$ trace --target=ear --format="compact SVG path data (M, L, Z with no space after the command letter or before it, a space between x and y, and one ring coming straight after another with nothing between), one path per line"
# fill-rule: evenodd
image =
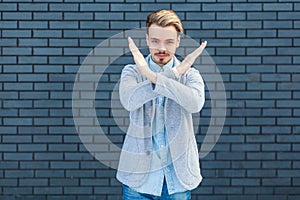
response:
M149 37L147 32L146 34L146 41L148 48L149 46Z

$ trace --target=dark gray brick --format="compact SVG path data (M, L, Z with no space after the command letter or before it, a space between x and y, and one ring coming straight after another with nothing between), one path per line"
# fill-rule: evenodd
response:
M18 145L18 149L20 152L24 151L22 152L27 151L35 151L33 152L42 151L47 151L47 146L44 144L20 144L22 145Z
M48 44L46 39L32 39L25 38L17 40L19 41L19 45L22 46L47 46Z
M300 33L297 31L293 29L291 30L278 30L278 37L283 38L298 37L300 36Z
M124 4L125 3L121 4L111 4L111 11L138 11L140 9L140 5L138 4L134 4L130 3ZM151 3L150 5L152 5Z
M17 28L17 21L2 21L0 25L0 28L3 29L13 29Z
M215 13L213 12L190 12L186 13L186 20L192 20L190 21L197 20L204 20L202 21L209 20L215 20Z
M34 107L37 108L55 108L62 107L62 101L58 100L35 100L34 103Z
M30 179L21 179L19 185L22 186L28 187L29 186L34 186L38 187L43 186L48 186L48 180L44 178L45 179L39 178L40 179L36 178L32 179L28 178Z
M262 164L263 168L272 169L277 169L284 168L282 169L291 168L291 162L287 161L263 161Z
M50 29L78 29L79 27L78 22L74 21L51 21L49 25L50 25Z
M217 14L217 20L236 20L234 21L239 20L245 20L246 18L246 13L244 12L219 12L215 13Z
M50 91L63 90L63 84L61 83L55 83L47 82L45 83L34 83L34 89L37 91L45 91L45 90L47 91L52 90Z
M60 48L37 48L37 47L33 49L34 55L48 55L46 56L50 55L48 56L53 55L62 55L62 49Z
M19 56L18 59L18 63L23 65L24 64L46 64L47 62L47 57L45 56Z
M291 179L289 178L263 178L262 181L262 185L265 186L285 186L290 185L291 181Z
M19 181L15 178L16 179L4 179L6 180L2 179L0 181L0 185L4 187L17 187L17 182ZM1 195L0 197L1 199Z
M258 187L245 187L245 194L261 194L258 196L261 196L267 194L272 194L273 192L272 188L270 187L265 187L262 186Z
M4 187L3 189L3 193L1 194L8 195L28 195L32 194L31 189L31 187Z
M233 29L261 29L262 27L262 23L259 21L234 21L233 24Z
M215 187L215 193L218 194L242 194L242 187Z
M121 191L123 190L119 187L95 187L95 193L98 194L105 194L109 193L110 194L115 194L123 192ZM108 189L110 189L109 192L108 191L107 193Z
M48 194L46 195L51 194L61 194L62 196L63 192L63 188L61 187L35 187L34 190L34 192L32 193L37 194L46 194L44 195Z
M16 152L17 150L17 145L15 144L2 144L0 147L0 151L3 152ZM2 167L0 166L0 168L4 168Z
M31 55L32 48L28 47L4 47L2 50L3 54L6 55Z
M250 177L274 177L276 172L274 168L273 170L271 169L253 169L251 170L247 170L247 176ZM267 162L265 161L264 161L262 162ZM270 160L269 162L271 162Z
M64 170L60 170L46 169L44 170L36 170L35 173L35 177L41 177L45 178L43 177L59 178L64 177Z
M51 153L47 152L49 153L34 153L34 160L49 160L47 161L56 160L63 160L63 154L61 153Z
M215 22L207 21L208 22L203 22L202 24L202 28L205 29L230 29L231 27L231 23L229 22L217 22L219 21Z
M202 6L202 10L205 11L231 11L231 5L229 3L225 3L211 4L205 4L205 2Z
M18 117L20 118L4 118L3 120L3 124L6 125L18 125L16 126L21 125L32 125L32 119L30 118L24 118Z
M58 38L62 37L62 31L60 30L33 30L33 37L36 38L47 38L49 37L54 38Z
M165 3L156 4L152 4L144 3L146 4L141 4L141 11L145 11L152 12L155 10L164 9L171 9L171 4Z
M20 164L20 169L48 169L49 166L48 161L35 161L32 160L28 161L21 161Z
M16 11L17 9L17 4L15 3L1 3L1 6L0 11Z
M1 39L0 41L0 45L3 46L18 46L16 44L16 42L17 44L16 39L10 38L12 39Z
M263 46L277 46L275 47L282 46L291 46L292 44L292 39L288 38L284 39L277 38L275 39L263 38Z
M91 187L70 187L72 186L68 187L70 186L64 188L64 193L67 194L91 194L93 190L93 188Z
M78 20L82 21L91 20L93 19L93 13L83 12L77 12L79 13L72 12L68 13L70 12L65 12L64 15L64 19L67 20Z
M283 47L279 47L278 50L278 55L299 55L300 48L296 47L291 47L287 48Z
M292 28L293 24L292 26L292 21L264 21L263 24L264 29L285 29Z
M79 185L79 181L78 179L70 178L52 178L50 181L50 185L53 186L77 186Z
M289 64L293 61L290 60L292 60L290 56L271 56L269 57L263 57L263 63L266 64Z
M86 170L80 169L82 170L67 170L66 173L66 177L73 177L71 178L81 177L88 178L95 177L95 172L92 170Z
M49 10L52 11L78 11L79 9L79 4L62 3L61 3L53 3L49 4Z
M260 180L259 178L255 178L241 179L235 178L237 179L232 179L232 185L235 186L260 186Z
M217 37L222 38L241 38L245 37L245 31L241 30L217 30Z
M33 156L32 157L32 153L4 153L4 160L32 160Z
M49 151L59 151L70 152L77 151L78 149L77 145L71 144L50 144L49 147Z
M108 29L109 27L109 22L98 22L90 21L82 22L81 20L80 25L80 29L87 29L91 30L92 29Z
M63 18L63 17L62 13L58 12L34 12L33 15L34 20L62 20Z
M252 20L274 20L278 17L276 17L276 12L248 12L247 15L247 19Z
M231 164L232 162L232 167L230 168L235 169L257 169L261 166L261 162L259 161L250 161L246 160L248 161L232 161ZM236 177L245 177L244 173L238 173L241 175L235 176Z
M233 11L261 11L262 9L262 5L258 3L239 3L237 4L233 4Z
M273 55L276 55L276 48L268 48L270 47L266 48L261 47L259 48L248 48L247 51L247 55L258 55L256 56L265 55L269 56Z
M292 111L289 109L264 109L263 111L263 115L266 116L290 116L292 115Z
M139 22L127 22L125 25L124 22L118 21L113 21L110 23L110 27L113 29L130 29L139 28Z
M79 167L79 163L74 161L53 161L49 163L51 164L50 165L51 169L78 169Z
M266 11L292 11L293 7L293 4L291 3L264 3L263 6L263 10Z
M122 12L99 12L95 13L95 19L97 20L101 20L106 19L112 21L119 20L123 20L124 18L124 16ZM129 13L125 13L128 15L131 14ZM133 14L137 15L135 13L130 13L132 14ZM108 31L110 30L106 30L104 31ZM143 19L145 19L144 17Z
M253 30L249 29L251 30L247 30L247 36L251 38L265 38L276 37L276 30Z
M47 11L48 9L48 7L46 3L35 3L37 4L31 3L19 3L18 5L19 7L17 8L21 11Z
M27 20L31 20L32 18L32 14L29 12L3 12L2 14L2 18L6 20L20 20L18 19Z
M201 4L183 3L185 4L172 4L171 9L175 11L176 12L185 11L189 12L194 11L200 11L201 7Z
M25 29L45 29L49 26L48 25L46 21L21 21L19 24L19 28L23 29L27 28Z
M90 4L88 3L86 4L80 4L79 10L82 11L109 11L109 4L97 3Z
M34 142L41 143L62 143L62 136L58 135L37 135L33 137Z

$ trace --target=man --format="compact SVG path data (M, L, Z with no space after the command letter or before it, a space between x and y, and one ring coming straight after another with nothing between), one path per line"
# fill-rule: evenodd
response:
M206 46L206 42L202 43L200 47L186 57L181 63L174 55L180 41L180 34L183 30L181 22L177 15L171 10L159 10L148 15L146 24L147 28L146 41L151 53L145 59L129 36L128 40L130 50L134 57L135 65L126 65L122 72L119 91L121 104L130 112L130 122L121 153L117 175L117 179L123 183L124 200L141 199L178 199L183 200L192 198L190 191L198 186L202 179L200 171L198 151L193 129L192 114L200 111L204 104L204 83L198 71L190 67Z

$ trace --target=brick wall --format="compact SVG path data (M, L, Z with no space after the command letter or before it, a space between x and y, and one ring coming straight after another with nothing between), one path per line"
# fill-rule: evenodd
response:
M2 0L0 4L0 100L0 199L7 200L23 199L54 200L121 199L121 185L115 178L115 170L107 167L92 157L78 137L72 116L72 90L76 74L83 60L92 49L102 41L115 34L127 29L143 27L147 14L153 10L165 8L175 10L182 19L187 35L198 41L208 40L207 50L217 65L223 77L227 98L227 117L221 137L211 153L201 161L204 179L200 187L193 191L193 199L210 200L228 199L261 200L295 200L300 198L300 74L300 2L288 0L248 1L206 0L201 2L194 0L149 0L141 2L135 0L95 1L65 0L33 1ZM114 143L122 144L123 134L111 117L109 103L112 88L119 77L122 66L132 60L129 56L125 57L114 64L119 67L110 68L104 78L107 84L99 90L98 97L101 101L97 105L97 113L104 129ZM197 136L199 146L209 122L211 105L207 91L207 101L200 120L200 131Z

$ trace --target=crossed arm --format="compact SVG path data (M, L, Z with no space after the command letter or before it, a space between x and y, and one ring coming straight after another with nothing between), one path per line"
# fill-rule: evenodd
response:
M149 67L143 56L129 37L130 49L134 56L136 67L129 65L123 69L120 85L120 99L123 106L129 111L135 110L143 106L147 102L159 95L162 95L173 100L189 112L193 113L195 112L199 112L203 106L204 102L204 83L198 71L192 68L186 75L187 79L186 84L182 84L174 79L173 71L168 69L166 71L158 73L153 72ZM178 73L183 74L188 71L195 60L202 52L206 45L206 41L191 54L187 56L181 64L177 66ZM149 80L142 81L138 81L139 74L147 78ZM156 86L153 88L153 83Z
M132 54L136 65L141 75L149 79L152 83L156 83L157 74L150 69L148 65L143 56L135 44L131 37L128 37L129 47L130 50ZM176 67L176 69L179 74L179 75L183 74L188 71L195 61L198 56L202 53L207 44L206 40L195 50L186 57L181 63L181 64Z

